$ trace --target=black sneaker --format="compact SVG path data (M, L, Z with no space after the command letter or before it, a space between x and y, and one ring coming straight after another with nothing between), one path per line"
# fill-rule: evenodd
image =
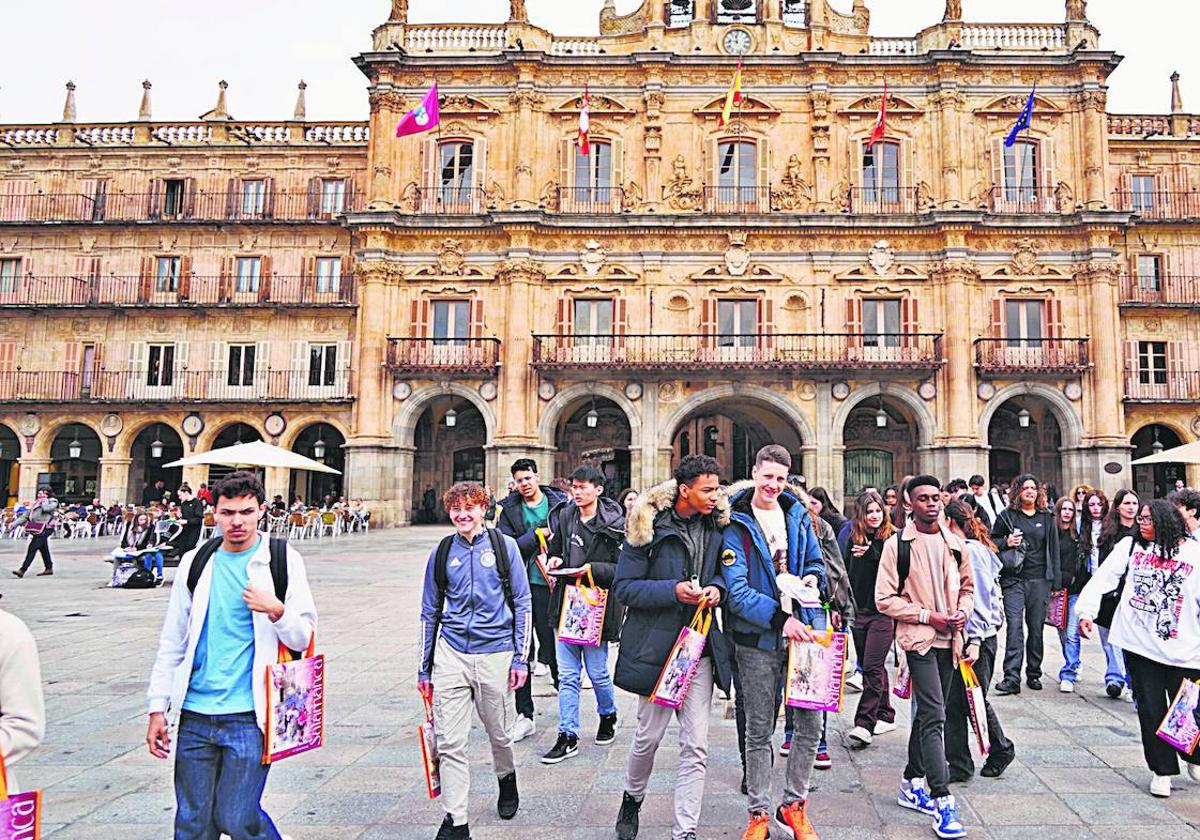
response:
M519 807L519 796L517 786L516 774L515 771L499 778L499 794L497 802L497 811L501 819L508 820L514 817Z
M1015 759L1015 750L1005 754L990 754L980 771L980 775L987 778L999 778L1007 768Z
M578 751L578 737L564 732L559 732L557 740L553 748L540 759L543 764L556 764L576 755Z
M452 820L451 816L447 814L442 823L436 836L435 840L471 840L469 824L465 824L460 826L454 826Z
M1021 693L1021 688L1019 682L1006 678L994 686L995 693L1002 696L1007 695L1017 695Z
M620 809L615 827L617 840L635 840L638 834L639 826L639 817L641 802L635 799L628 793L624 792Z
M615 712L610 714L600 716L600 722L595 741L596 745L607 745L612 743L615 739L615 729L617 721L617 715Z
M1107 696L1112 699L1116 699L1120 697L1124 687L1119 683L1112 682L1114 683L1107 683L1105 689Z
M1043 686L1040 677L1027 677L1027 683L1028 687L1033 690L1038 691L1042 690Z

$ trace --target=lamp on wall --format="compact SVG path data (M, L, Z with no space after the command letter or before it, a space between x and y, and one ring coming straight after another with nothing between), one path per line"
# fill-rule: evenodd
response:
M74 438L68 445L68 454L70 459L75 460L80 459L83 449L81 442L78 440L77 431Z
M457 422L457 414L454 409L450 409L445 416L445 425L449 428L455 427Z
M889 420L887 412L884 410L883 406L882 397L880 397L879 406L875 414L875 423L876 427L882 429L887 427Z
M319 460L324 459L326 452L326 445L319 432L318 439L313 443L312 451L314 459Z
M595 409L594 401L594 397L593 395L590 409L585 417L585 421L587 428L594 429L598 426L599 416Z
M164 445L159 436L156 432L155 438L150 445L150 455L152 459L160 459L163 457Z
M1018 423L1021 429L1029 428L1031 423L1031 414L1027 409L1021 408L1017 415Z
M1162 453L1165 448L1159 439L1159 434L1156 426L1153 430L1153 441L1151 447L1152 454L1157 455Z

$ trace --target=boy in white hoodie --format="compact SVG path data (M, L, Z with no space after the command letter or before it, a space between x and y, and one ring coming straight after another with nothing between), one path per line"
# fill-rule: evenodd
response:
M30 753L41 743L45 727L44 700L37 647L33 637L24 623L17 617L0 608L0 755L7 769L7 786L10 794L20 792L12 766Z

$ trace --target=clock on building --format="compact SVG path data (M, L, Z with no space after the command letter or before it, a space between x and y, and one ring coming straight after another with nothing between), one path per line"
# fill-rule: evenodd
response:
M733 55L744 55L750 51L752 44L752 39L750 33L743 29L735 28L727 31L723 39L723 46L726 52Z

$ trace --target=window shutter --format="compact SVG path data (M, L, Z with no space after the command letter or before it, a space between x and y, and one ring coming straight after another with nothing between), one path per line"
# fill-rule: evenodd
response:
M560 212L570 209L574 203L573 199L577 194L574 190L583 185L575 184L575 167L576 147L574 138L563 138L560 143L559 189L558 202Z
M350 368L352 345L351 341L338 341L337 346L337 355L334 385L338 397L347 396L350 378L348 374Z
M80 357L81 345L79 341L67 342L64 346L64 354L65 360L63 369L67 374L76 375L80 373Z
M991 300L991 313L990 334L993 339L1000 339L1004 338L1004 317L1005 301L1002 297Z
M135 341L130 344L127 368L128 381L133 388L139 390L146 386L148 351L147 342Z
M711 297L706 297L702 300L700 330L703 348L716 348L717 338L717 315L718 301Z
M412 336L419 338L429 338L429 301L425 299L414 299L411 303L411 318Z
M308 190L308 201L307 214L309 218L318 218L322 212L322 178L313 177L309 179Z
M268 255L263 255L260 259L260 278L258 298L260 303L265 303L271 301L272 287L271 257Z
M317 266L316 257L310 256L304 256L301 261L301 300L308 300L310 295L316 296L317 284Z
M612 174L612 206L613 212L621 212L623 208L625 177L624 154L624 141L620 138L614 138L611 142Z
M760 336L759 341L759 348L765 351L773 347L775 330L774 300L769 297L759 298L758 305L758 316Z
M344 182L344 192L343 211L348 213L356 211L355 198L355 183L353 178L346 178Z
M190 177L185 179L184 185L183 206L183 216L188 219L193 218L195 214L197 195L197 179Z
M436 139L430 138L424 144L422 148L422 169L420 193L419 197L422 201L422 210L429 213L436 205L436 195L437 195L435 174L438 166L438 148Z
M1046 337L1052 339L1062 339L1064 336L1064 329L1062 303L1061 299L1051 298L1045 302L1045 321L1047 325L1047 333Z
M267 219L273 219L275 215L275 177L268 177L264 179L263 190L264 190L263 217Z
M852 140L850 155L851 153L852 159L848 168L851 186L854 191L854 198L857 199L865 185L864 160L865 151L863 138Z
M918 341L915 334L919 331L919 307L918 300L914 297L906 297L901 300L901 317L902 347L913 348L918 347Z
M226 200L226 212L225 214L227 219L236 219L239 215L240 208L239 203L240 180L236 178L230 178L227 183Z
M1125 396L1130 397L1139 396L1141 387L1140 382L1140 372L1138 350L1138 342L1134 340L1127 340L1123 342L1124 354L1124 368Z
M228 342L215 340L210 342L210 350L208 366L208 370L199 374L199 381L193 388L189 388L189 397L209 399L218 399L229 385L230 352Z
M106 389L103 375L104 363L103 344L97 342L94 346L91 375L91 389L90 393L92 397L100 397L113 396L108 392L115 389Z
M254 394L261 397L267 393L266 385L271 368L270 341L260 341L256 342L253 374Z
M770 212L769 194L770 190L770 149L768 140L764 138L758 141L756 150L757 168L755 185L756 206L757 212Z
M221 267L218 282L218 302L225 303L231 300L233 284L233 275L235 264L235 259L231 256L223 256L221 259Z
M572 325L573 307L573 299L564 296L557 299L556 306L555 334L560 337L567 337L573 335Z
M488 144L486 138L475 138L473 146L474 169L475 179L475 190L472 199L472 212L480 212L491 203L491 199L486 195L488 171L487 160Z
M846 322L845 326L847 350L860 347L863 343L862 331L863 327L863 300L856 296L846 298Z
M1004 138L995 136L992 140L992 162L993 198L997 199L1003 197L1008 186L1005 182L1004 159Z
M191 368L190 355L190 341L177 341L175 344L175 367L176 373L187 370Z
M210 341L210 353L209 370L215 376L228 370L229 354L229 347L228 342L218 340Z
M1039 175L1038 194L1041 199L1040 203L1042 212L1056 212L1054 194L1056 183L1055 172L1056 168L1055 153L1055 145L1053 139L1043 139L1040 143L1039 150L1041 157L1041 171Z
M16 343L11 342L0 342L0 398L9 400L13 399L16 393L16 378L15 367Z
M484 337L484 304L482 299L475 298L470 301L471 312L470 325L470 335L472 338L479 339Z
M304 341L291 341L291 364L289 374L277 385L278 391L273 390L273 394L279 393L294 397L302 396L308 386L310 361L308 343Z
M338 292L339 300L346 301L351 301L354 297L354 279L352 269L352 261L349 255L341 257L340 271L338 285Z
M614 349L620 352L614 355L614 360L625 360L624 352L627 345L626 337L629 331L628 316L628 299L623 296L619 296L614 299L613 306L614 311L613 326L613 341Z
M149 182L147 198L147 218L153 220L159 219L161 215L162 199L164 188L163 179L153 178Z
M180 271L179 294L180 300L188 300L190 297L190 288L192 280L193 261L191 255L182 255L180 261Z
M150 300L156 264L156 258L152 256L144 256L142 260L142 265L140 277L138 302L142 303L146 303Z

